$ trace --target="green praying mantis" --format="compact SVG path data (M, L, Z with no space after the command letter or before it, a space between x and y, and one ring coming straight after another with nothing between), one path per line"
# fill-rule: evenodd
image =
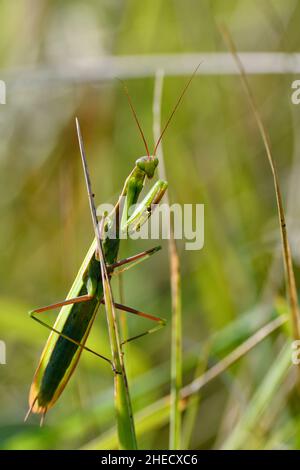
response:
M65 301L60 302L36 309L30 312L30 317L51 331L40 358L29 393L29 409L25 421L31 413L41 414L41 425L48 410L53 407L68 383L77 365L83 350L87 351L108 362L115 373L113 361L86 346L86 342L100 304L105 302L97 241L96 236L88 251ZM141 226L151 215L153 209L161 200L168 186L166 181L158 180L139 204L139 197L147 179L153 179L158 165L157 150L175 112L192 79L198 70L199 64L184 88L169 117L151 154L127 89L124 87L132 113L144 143L147 155L137 159L134 167L126 179L118 200L111 213L105 217L103 224L103 232L107 233L102 245L105 262L109 278L114 274L115 270L121 266L127 265L126 269L149 257L161 248L156 247L125 259L118 260L118 255L122 233L138 231ZM155 331L165 325L165 319L146 313L114 302L114 308L152 320L157 323L156 327L123 341L121 345ZM53 327L44 322L36 315L57 308L61 308ZM87 170L82 137L78 120L76 119L77 132L85 176L87 180ZM110 237L112 226L116 236ZM131 207L135 207L133 213Z

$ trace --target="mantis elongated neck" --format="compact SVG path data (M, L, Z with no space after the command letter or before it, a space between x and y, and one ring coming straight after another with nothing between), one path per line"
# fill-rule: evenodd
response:
M129 210L132 206L136 204L139 196L143 188L144 183L146 175L144 171L139 168L136 164L131 172L128 176L124 184L122 191L116 204L112 211L109 215L107 221L108 225L112 224L116 224L115 229L116 233L119 233L119 217L120 209L122 209L122 214L121 223L122 227L126 222L129 216Z
M121 193L121 197L127 196L129 191L131 190L141 186L143 187L146 174L136 165L135 166L127 178L124 185L123 189Z
M122 199L118 200L124 202L123 208L121 225L124 226L129 217L130 208L136 204L138 200L140 194L143 188L145 179L145 172L136 166L135 166L125 182L124 187L121 194Z

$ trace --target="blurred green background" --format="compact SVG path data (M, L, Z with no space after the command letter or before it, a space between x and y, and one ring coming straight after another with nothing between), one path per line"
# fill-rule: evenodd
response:
M218 31L218 24L225 21L240 51L295 52L299 50L300 3L295 0L233 1L185 0L106 0L98 1L0 0L0 79L5 79L7 87L7 105L0 105L0 274L0 337L7 345L7 366L0 365L0 449L54 449L114 446L113 378L109 366L85 353L69 385L54 409L48 414L45 428L40 429L35 415L23 425L30 383L48 332L27 317L27 310L64 299L93 236L73 119L79 117L87 151L97 202L114 202L137 157L144 155L144 148L120 83L103 73L91 80L85 78L85 68L107 56L122 56L125 63L123 74L147 137L152 146L152 109L154 76L146 70L141 78L126 78L126 55L179 54L177 75L165 77L161 116L165 121L187 78L179 73L184 67L183 53L225 52L226 48ZM170 199L173 203L205 203L205 247L200 251L186 251L182 242L178 244L182 271L184 384L190 381L200 360L207 361L205 344L209 339L208 365L213 365L275 315L288 311L284 301L284 277L273 183L262 143L238 75L201 75L201 66L163 141ZM194 448L221 448L238 428L240 443L231 446L246 448L300 448L300 416L299 395L294 391L295 375L289 360L282 359L281 349L289 340L289 330L283 327L203 389L191 435L185 445ZM281 180L296 273L299 281L300 186L299 139L300 108L291 104L291 83L297 76L285 74L261 74L248 77L269 133ZM135 413L139 423L138 440L140 448L166 448L168 444L168 414L159 400L169 393L170 321L164 330L141 339L127 347L126 358ZM163 251L124 275L123 285L126 304L169 319L171 310L167 243L163 241ZM109 352L105 316L102 308L94 326L88 345L101 352ZM126 241L120 250L122 258L153 246L152 241ZM142 319L128 318L129 330L134 335L149 325ZM113 282L114 292L118 298L118 283ZM67 75L75 66L75 78ZM56 315L52 312L47 320L53 321Z

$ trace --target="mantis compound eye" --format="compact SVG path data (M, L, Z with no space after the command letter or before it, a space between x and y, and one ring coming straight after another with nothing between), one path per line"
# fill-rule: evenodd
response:
M155 170L158 164L158 158L155 156L150 156L150 158L146 156L138 159L136 162L137 167L141 170L146 173L147 177L150 179L153 177Z

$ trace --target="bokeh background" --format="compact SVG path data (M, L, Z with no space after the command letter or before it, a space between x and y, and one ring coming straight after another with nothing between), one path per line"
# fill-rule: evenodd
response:
M233 36L240 52L299 52L300 3L295 0L234 1L192 0L106 0L98 1L0 0L0 76L7 84L7 105L0 105L0 338L7 344L7 365L0 365L0 449L43 449L108 448L116 446L111 371L105 364L85 352L69 385L54 409L48 414L46 426L41 430L35 415L24 425L29 386L48 332L27 316L29 310L64 298L82 261L93 235L75 131L74 118L79 117L87 151L97 202L114 202L137 157L144 155L144 148L120 83L113 78L118 73L106 59L114 55L122 60L122 77L126 82L147 137L152 146L152 111L154 75L147 67L147 57L159 54L169 54L178 59L173 75L165 76L161 118L165 121L188 77L184 53L196 53L193 69L201 59L201 53L227 52L217 25L225 21ZM185 251L183 242L178 244L182 276L184 384L188 384L196 372L216 363L276 315L288 313L285 297L284 276L273 183L262 142L238 75L223 74L221 65L217 73L196 75L163 141L170 200L174 203L205 203L205 247L200 251ZM285 325L204 388L193 405L194 421L184 413L184 448L299 448L300 433L299 396L295 389L295 372L285 348L290 342L290 329ZM300 107L291 104L291 84L297 74L250 74L249 80L271 139L282 187L296 275L299 281L300 187L299 135ZM164 330L141 339L127 347L126 359L141 448L166 448L168 444L168 412L163 399L170 389L170 321ZM170 319L171 301L167 242L162 242L163 250L125 275L122 280L126 304ZM109 353L105 315L101 308L88 344L100 352ZM121 256L127 256L154 245L151 241L126 241L121 249ZM132 77L132 62L131 55L138 55L146 65L140 76ZM130 333L137 333L150 325L140 319L128 318ZM119 283L113 282L115 297L119 296ZM53 321L56 313L50 313L47 320Z

